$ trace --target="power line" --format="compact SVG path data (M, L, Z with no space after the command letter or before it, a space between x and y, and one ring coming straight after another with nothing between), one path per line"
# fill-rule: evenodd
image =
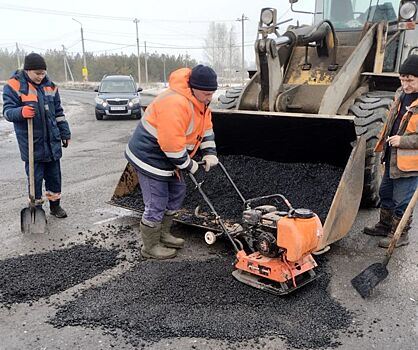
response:
M6 4L0 4L0 8L8 10L26 12L27 12L56 15L65 16L90 18L95 19L102 19L122 21L133 21L135 18L127 17L123 17L104 15L96 15L84 13L68 11L53 10L49 9L14 5ZM201 23L220 22L224 22L231 23L235 20L183 20L169 19L155 18L153 19L141 19L141 22L151 22L149 23L161 22L168 23L166 22L177 23Z

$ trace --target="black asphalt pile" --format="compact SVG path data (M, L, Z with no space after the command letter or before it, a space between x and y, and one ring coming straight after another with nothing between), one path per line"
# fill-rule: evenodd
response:
M292 204L294 208L308 208L314 211L320 218L323 223L327 215L343 172L342 168L324 164L296 163L282 163L267 161L258 158L238 156L220 156L221 161L246 199L278 193L283 194ZM223 218L236 221L241 219L242 209L242 201L224 175L220 167L216 167L207 174L201 169L195 174L199 182L204 181L202 187L214 205L216 210ZM188 193L183 206L192 212L199 204L204 212L209 212L209 208L187 176L188 188ZM116 204L141 211L144 209L139 187L135 192L125 197L112 199ZM287 209L284 205L279 209ZM186 221L191 219L187 217Z
M352 319L351 313L330 296L327 290L329 276L324 270L321 277L284 298L254 289L235 280L231 275L233 255L213 258L205 261L173 261L169 262L143 261L128 272L96 288L85 291L75 300L60 307L55 316L50 322L56 327L73 326L103 327L105 332L117 336L117 330L122 329L128 340L136 347L174 337L192 337L221 340L239 347L239 343L253 340L263 347L261 338L268 339L279 337L286 340L291 347L302 349L319 349L338 346L338 336L342 331L347 333ZM319 262L323 267L326 262Z
M41 298L50 296L67 289L99 274L105 270L115 266L118 261L117 256L119 251L98 248L91 245L76 245L69 248L51 251L46 253L34 254L21 256L0 261L0 302L7 304L35 301Z

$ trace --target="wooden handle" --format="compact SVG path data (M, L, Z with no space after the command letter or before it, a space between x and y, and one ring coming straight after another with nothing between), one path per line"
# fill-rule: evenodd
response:
M33 120L34 119L30 118L27 120L28 124L28 146L29 168L29 188L30 204L31 206L35 206L35 187L34 166L34 153L33 132Z
M415 206L418 199L418 187L417 187L412 198L411 199L408 205L396 230L388 248L386 255L389 257L391 256L393 252L397 242L399 239L404 229L407 222L413 211Z

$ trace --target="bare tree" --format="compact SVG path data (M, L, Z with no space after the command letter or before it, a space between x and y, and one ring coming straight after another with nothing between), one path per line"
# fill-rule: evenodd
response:
M235 70L234 68L238 59L238 49L236 42L236 36L232 27L228 31L227 24L211 22L209 26L207 38L205 40L205 55L208 62L215 70L220 77L231 78L231 72Z

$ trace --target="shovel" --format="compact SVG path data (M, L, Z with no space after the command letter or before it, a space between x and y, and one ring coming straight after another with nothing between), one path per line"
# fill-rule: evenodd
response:
M35 189L34 166L34 155L33 132L33 121L31 117L28 121L28 142L29 164L29 196L30 200L29 207L21 210L21 232L31 234L31 233L40 234L46 232L46 216L44 211L42 208L36 207L35 202Z
M408 220L412 213L418 198L418 188L417 188L407 207L397 228L386 252L386 255L384 259L381 263L375 263L371 265L350 281L352 285L363 298L369 297L372 293L374 287L387 277L389 273L387 269L387 265L391 257L395 247Z

